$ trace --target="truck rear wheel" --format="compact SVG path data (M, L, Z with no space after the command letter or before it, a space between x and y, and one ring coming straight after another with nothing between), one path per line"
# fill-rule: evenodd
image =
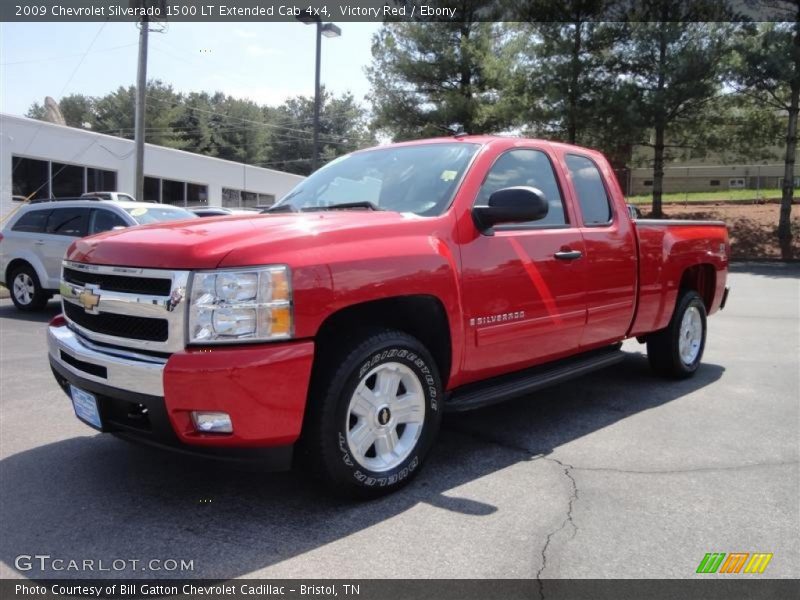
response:
M647 351L650 364L654 371L661 375L680 379L691 377L696 371L701 361L706 339L706 312L704 303L698 293L692 290L686 290L680 295L673 315L667 328L647 337Z
M338 492L351 497L369 498L394 491L409 482L419 471L437 434L441 418L442 402L442 386L435 361L427 350L416 338L398 331L386 331L369 335L354 345L340 362L330 357L315 376L303 442L307 462L320 477Z

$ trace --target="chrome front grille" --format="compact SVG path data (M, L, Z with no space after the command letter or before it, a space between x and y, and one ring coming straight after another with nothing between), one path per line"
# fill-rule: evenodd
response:
M73 329L82 336L98 343L162 353L172 353L183 349L185 342L186 293L190 272L153 269L94 265L64 261L60 288L65 316Z

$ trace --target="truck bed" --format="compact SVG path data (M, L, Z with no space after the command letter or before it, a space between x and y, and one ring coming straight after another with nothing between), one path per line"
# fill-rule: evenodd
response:
M710 220L672 220L638 219L633 221L636 231L639 254L638 287L638 307L630 333L631 336L641 335L664 328L668 324L681 285L687 283L686 278L695 278L702 290L707 312L711 314L719 309L725 289L730 248L725 222Z

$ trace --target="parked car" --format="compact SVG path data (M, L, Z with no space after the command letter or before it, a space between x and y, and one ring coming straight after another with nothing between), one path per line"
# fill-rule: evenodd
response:
M210 456L268 461L274 469L288 466L293 456L336 489L355 496L373 496L397 489L418 473L436 437L443 413L487 406L622 361L621 342L631 337L646 342L650 363L657 373L676 378L690 377L698 370L706 341L706 317L724 307L729 256L728 234L724 222L632 220L611 166L601 153L570 145L515 138L464 136L406 143L356 152L316 171L279 202L267 216L205 221L110 232L72 243L61 280L63 312L49 324L49 358L56 380L71 398L77 417L95 428L132 440Z
M149 223L195 218L194 214L182 208L158 204L118 201L90 200L80 199L39 202L21 206L0 233L0 282L9 288L12 301L19 310L35 310L43 308L51 297L58 292L62 261L65 252L74 239L114 229Z
M135 202L135 198L129 194L121 192L111 191L97 191L95 192L88 192L81 195L82 198L95 198L103 200Z
M243 209L238 209L223 207L196 207L194 208L190 207L189 210L200 217L222 216L243 215L253 215L257 213L251 210Z

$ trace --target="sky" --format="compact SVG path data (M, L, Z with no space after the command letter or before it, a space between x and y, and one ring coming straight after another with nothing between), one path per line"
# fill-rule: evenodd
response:
M315 27L297 23L200 23L172 22L163 33L150 32L148 79L160 79L182 92L198 91L221 92L238 98L248 98L260 104L277 105L295 95L314 95ZM0 23L0 112L24 116L32 103L49 95L57 99L72 93L100 96L121 86L134 85L136 80L138 29L134 23ZM380 23L343 23L341 38L322 38L321 82L337 95L350 90L361 103L370 89L363 69L371 62L371 37L380 27Z

